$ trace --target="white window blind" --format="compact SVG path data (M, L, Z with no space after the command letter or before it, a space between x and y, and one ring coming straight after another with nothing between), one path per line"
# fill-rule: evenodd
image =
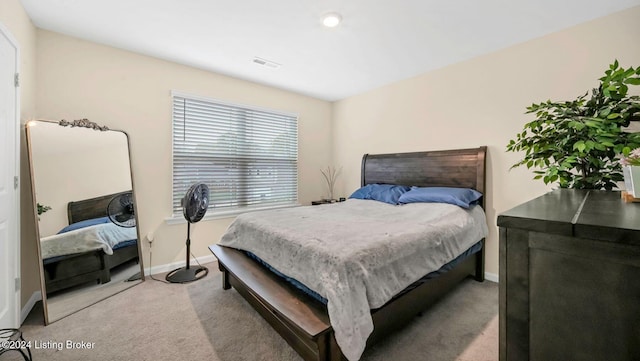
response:
M273 111L223 103L218 101L173 93L173 214L177 215L183 213L180 202L190 185L199 182L206 183L210 189L209 211L218 210L238 211L297 203L297 151L298 147L297 134L297 116Z

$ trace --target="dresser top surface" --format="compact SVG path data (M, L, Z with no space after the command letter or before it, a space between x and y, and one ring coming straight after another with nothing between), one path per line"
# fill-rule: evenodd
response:
M503 227L545 232L614 241L630 241L634 239L640 244L640 203L626 203L621 199L620 192L612 191L557 189L502 213L498 217L498 226Z

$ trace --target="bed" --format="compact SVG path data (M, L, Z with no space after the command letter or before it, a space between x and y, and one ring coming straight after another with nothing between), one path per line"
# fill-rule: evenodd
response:
M43 266L46 291L49 294L88 282L107 283L111 281L111 270L116 267L127 262L138 262L139 258L137 237L113 246L111 255L107 254L104 250L100 248L82 252L50 257L43 255ZM121 193L117 193L68 203L67 210L69 226L79 225L82 227L82 223L106 217L107 206L111 199ZM135 235L135 228L126 230Z
M327 306L280 277L241 250L213 244L210 249L217 258L219 267L223 274L223 289L234 287L305 360L342 360L346 358L336 341L336 334L330 320ZM368 155L362 158L361 185L381 183L385 184L471 188L485 194L485 171L486 146L472 149ZM459 259L456 264L436 277L424 279L399 293L383 305L369 310L373 324L373 331L365 341L368 346L383 338L437 301L441 297L470 275L479 281L484 281L484 246L470 256ZM349 353L352 360L359 358L358 354ZM485 195L478 201L483 208ZM485 241L483 237L478 242L482 247ZM333 204L313 207L335 207Z

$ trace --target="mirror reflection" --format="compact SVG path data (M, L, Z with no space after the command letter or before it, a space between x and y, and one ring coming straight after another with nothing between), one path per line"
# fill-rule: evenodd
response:
M141 282L142 266L136 223L127 134L120 131L94 129L96 124L83 120L71 124L64 122L33 121L27 122L27 130L33 191L38 217L39 250L43 303L46 323L50 323Z

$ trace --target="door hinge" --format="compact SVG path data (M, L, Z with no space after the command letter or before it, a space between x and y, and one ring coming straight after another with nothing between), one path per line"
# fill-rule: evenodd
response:
M18 176L14 176L14 189L18 189L19 183L19 178Z
M19 87L20 85L19 73L15 73L14 78L14 83L15 87Z
M21 288L21 280L18 276L18 278L15 278L15 291L19 291Z

